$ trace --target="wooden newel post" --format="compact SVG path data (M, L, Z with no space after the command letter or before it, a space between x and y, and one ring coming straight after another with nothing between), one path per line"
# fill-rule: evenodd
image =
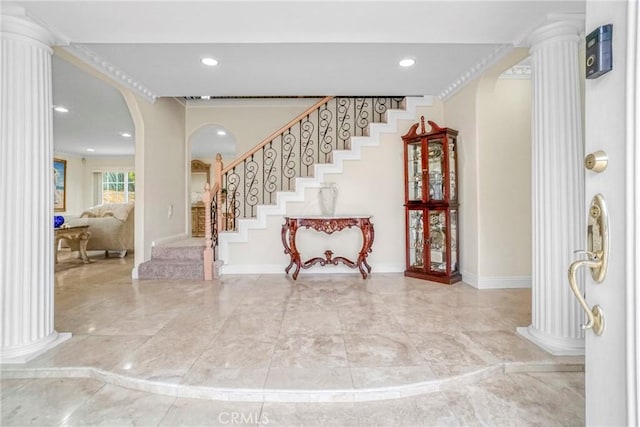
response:
M214 258L212 234L211 211L211 204L213 196L209 182L206 182L204 188L202 199L205 206L205 240L204 261L204 280L213 280L213 258Z
M223 191L222 174L223 166L222 157L219 152L216 156L214 167L214 182L218 184L217 189L218 189L217 200L217 216L217 222L216 226L217 228L218 234L226 228L226 219L223 215L223 211L226 211L226 209L223 210L223 204L226 204L226 199L223 199L222 195ZM225 225L223 228L223 223Z

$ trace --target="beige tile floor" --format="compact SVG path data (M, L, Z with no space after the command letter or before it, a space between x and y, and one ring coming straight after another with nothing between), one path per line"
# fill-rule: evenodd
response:
M303 272L295 282L282 275L225 276L218 282L131 281L130 276L132 257L111 259L98 257L88 266L64 255L56 275L56 331L73 332L73 338L23 366L3 366L1 386L1 425L38 425L57 426L88 425L333 425L337 426L492 425L584 425L584 382L582 358L552 357L516 334L514 328L530 324L530 292L526 290L477 290L462 283L446 286L404 277L400 274L374 274L365 281L358 275L331 275Z

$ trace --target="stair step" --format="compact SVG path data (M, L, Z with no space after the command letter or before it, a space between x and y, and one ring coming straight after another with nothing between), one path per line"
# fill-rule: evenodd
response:
M138 278L141 280L204 280L203 262L200 260L152 259L141 264L138 268Z
M204 245L200 246L153 246L151 257L152 259L175 260L188 260L203 261Z

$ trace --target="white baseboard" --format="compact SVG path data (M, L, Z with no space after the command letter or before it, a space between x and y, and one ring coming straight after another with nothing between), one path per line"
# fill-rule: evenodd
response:
M461 271L463 281L473 287L480 289L508 289L531 288L531 276L479 276L469 272Z
M138 266L135 266L132 270L131 277L133 280L137 280L139 278L138 271Z
M220 269L220 275L241 274L284 274L285 265L281 264L240 264L228 265L224 264ZM334 266L332 265L323 267L318 265L306 270L301 268L300 274L360 274L358 269L352 269L342 265ZM371 274L380 273L399 273L404 272L405 264L398 264L388 263L386 264L376 264L372 265L372 270ZM293 266L289 273L291 274L294 270Z
M181 233L171 236L163 237L158 239L151 242L151 246L153 247L178 241L186 239L190 237L190 236L185 233Z

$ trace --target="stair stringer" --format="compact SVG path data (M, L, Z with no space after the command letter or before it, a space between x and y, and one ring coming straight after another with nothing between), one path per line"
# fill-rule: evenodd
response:
M256 209L256 218L237 220L237 231L220 233L218 243L218 259L223 261L229 258L229 243L245 243L249 241L249 230L267 228L267 217L275 215L280 216L286 215L287 202L304 202L306 190L310 188L319 188L325 180L325 174L338 174L343 172L343 162L347 160L361 160L363 147L374 147L379 145L381 134L396 133L398 121L415 119L417 107L428 107L433 105L434 96L425 96L423 97L406 97L404 110L386 110L386 122L369 124L369 136L351 137L351 150L334 150L332 163L314 164L314 173L312 177L296 177L294 191L281 191L276 193L276 203L272 205L259 205ZM237 269L225 263L220 270L220 274L265 273L272 273L260 267L254 268L248 268L244 264ZM277 266L277 272L282 272L282 266Z

